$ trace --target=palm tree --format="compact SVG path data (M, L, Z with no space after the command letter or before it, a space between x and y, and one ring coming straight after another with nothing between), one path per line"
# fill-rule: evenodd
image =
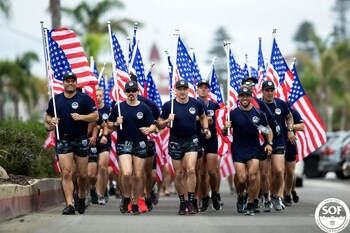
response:
M10 16L11 6L10 1L6 0L0 0L0 13L3 13L4 14L6 18L10 18Z
M107 44L102 40L106 39L107 33L107 28L106 21L108 20L103 18L106 14L115 8L121 9L124 8L124 4L119 0L103 0L94 5L90 4L86 1L82 2L74 8L70 9L65 7L61 7L62 12L73 19L74 22L71 28L79 35L84 35L84 39L83 44L84 44L85 52L87 57L93 56L96 58L99 53L102 49L102 45ZM127 18L116 20L110 20L111 24L111 27L114 32L120 32L126 36L129 32L126 30L125 25L133 25L135 21Z
M19 118L19 103L22 99L26 104L28 108L29 114L31 111L31 106L34 106L37 102L39 98L38 87L37 79L32 77L30 71L31 65L33 61L38 61L38 58L36 54L31 52L27 52L21 56L17 57L16 61L1 61L0 64L0 121L5 119L4 108L5 101L4 96L8 96L13 102L15 106L15 118L18 122Z
M343 116L334 118L335 113L339 112L339 108L349 109L350 105L344 107L344 103L349 104L350 100L348 96L346 86L349 86L350 63L350 59L344 51L350 54L350 48L349 43L339 43L334 45L330 43L330 36L324 40L314 34L312 41L316 51L317 59L312 59L309 53L300 51L296 55L297 59L302 65L302 70L301 75L303 83L305 88L309 94L311 100L314 104L325 124L328 131L332 131L333 127L334 119L339 120L348 114L348 110L343 111ZM338 104L340 99L343 99L342 104Z

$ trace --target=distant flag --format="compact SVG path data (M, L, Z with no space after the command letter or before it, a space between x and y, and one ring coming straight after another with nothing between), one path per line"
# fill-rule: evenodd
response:
M53 72L54 78L62 82L63 77L66 72L70 71L76 74L77 78L77 82L79 87L83 87L87 85L97 85L97 80L94 75L90 68L86 57L80 42L75 34L72 30L65 28L60 29L56 29L48 31L49 54L51 67Z
M209 97L211 101L217 102L222 108L224 105L224 104L221 91L220 88L217 75L216 74L215 68L214 64L211 64L210 70L209 72L208 81L210 85L210 95Z
M195 86L199 83L198 82L202 80L202 76L201 76L200 72L196 59L195 53L193 51L192 56L193 63L192 70L192 71L194 78L194 84Z
M267 79L272 80L275 84L277 91L277 97L280 98L285 101L288 101L288 95L290 91L294 78L294 77L287 64L278 46L275 38L274 37L273 43L272 50L269 67L268 68L268 75Z
M160 110L162 107L162 101L157 87L152 77L151 70L149 70L147 74L146 80L147 88L147 94L148 98L156 103Z
M116 101L117 100L116 95L116 84L118 87L119 93L119 101L122 101L126 99L126 96L124 92L123 93L124 87L126 82L130 81L130 79L126 63L121 47L117 38L113 32L111 34L111 41L113 49L113 56L115 63L115 67L112 68L115 69L116 73L116 77L115 77L117 82L111 90L111 94L110 95L112 99Z
M289 96L289 101L292 107L296 109L299 113L304 121L305 127L305 133L297 131L296 134L297 138L298 156L297 160L299 161L307 156L326 142L326 133L325 127L322 121L313 107L306 94L299 79L294 62L292 68L292 72L294 76L294 80L292 86Z
M139 90L141 95L147 97L146 95L147 93L145 90L146 85L145 78L145 69L143 61L140 50L139 49L138 43L136 43L131 60L129 66L129 73L133 74L137 76L137 80L139 85Z
M109 102L110 100L109 105L111 105L114 99L113 97L112 99L113 94L112 96L112 90L115 90L113 89L114 87L114 79L115 78L111 77L108 83L108 90Z
M258 72L254 67L250 66L246 63L245 64L242 71L243 73L243 77L252 77L257 79L258 77Z
M258 58L258 63L257 61L258 69L258 84L255 86L253 95L258 98L261 98L262 96L262 85L263 81L265 81L266 68L265 67L264 59L261 46L261 38L259 38Z
M177 50L176 67L177 67L175 80L177 81L178 80L183 79L187 81L189 85L189 96L195 98L196 98L195 84L193 66L194 68L194 64L187 50L180 37L181 36L178 37Z
M132 57L134 49L137 43L136 35L137 31L137 22L136 24L135 22L134 27L133 35L131 43L129 41L129 48L128 59L128 63L130 64Z

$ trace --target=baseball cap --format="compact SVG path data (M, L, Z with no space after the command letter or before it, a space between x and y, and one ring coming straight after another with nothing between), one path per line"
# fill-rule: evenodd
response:
M77 78L75 74L73 72L69 71L70 72L66 72L64 75L63 80L65 80L69 78L75 78L73 79L77 80Z
M238 91L238 95L246 94L252 96L252 92L250 88L245 87L241 87Z
M244 77L241 82L241 84L243 84L247 81L250 80L256 84L258 81L256 78L247 76L248 77Z
M274 83L270 80L267 80L263 82L262 85L262 90L269 89L275 89L275 87Z
M136 82L138 81L138 79L136 75L131 73L130 76L130 80Z
M209 82L205 80L201 80L197 85L197 87L198 87L203 84L207 85L210 89L210 85Z
M125 86L125 91L130 90L136 89L137 91L138 87L137 83L133 81L130 81L126 83Z
M177 89L182 87L189 88L188 82L187 81L182 79L182 80L177 81L175 86L176 88Z

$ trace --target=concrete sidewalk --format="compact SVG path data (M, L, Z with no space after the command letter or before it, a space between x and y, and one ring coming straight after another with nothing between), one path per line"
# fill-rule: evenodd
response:
M64 200L63 191L62 193L60 179L42 179L40 180L32 180L31 185L23 186L24 185L4 184L0 185L0 222L35 211L39 210L40 208L63 202Z

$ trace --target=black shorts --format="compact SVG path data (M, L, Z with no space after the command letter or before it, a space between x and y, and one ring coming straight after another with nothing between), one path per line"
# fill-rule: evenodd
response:
M91 163L97 163L98 161L98 151L96 146L92 147L89 147L88 154L89 158L88 162Z
M258 159L259 161L259 155L253 156L249 158L245 158L232 155L233 162L236 163L236 162L239 163L247 164L247 161L254 159Z
M73 139L63 139L57 140L56 145L56 154L64 154L73 152L76 155L80 157L87 157L88 155L88 140L87 136L82 136L84 137L81 137Z
M210 140L211 138L208 140L204 140L203 145L204 143L203 147L205 155L206 154L210 153L217 154L218 152L218 142L217 138L216 138L212 140Z
M292 162L296 161L296 157L297 153L296 145L292 145L292 144L288 142L286 147L285 156L286 161L291 162Z
M169 142L168 146L169 152L168 152L171 158L175 160L181 160L187 151L188 152L197 152L198 150L198 137L196 134L191 137L185 138L181 138L173 136L170 136Z
M284 146L273 146L273 149L272 154L282 154L284 155L286 151L286 147ZM262 147L261 154L259 156L259 160L263 160L262 161L266 160L268 156L266 151L264 151L265 145L265 143Z
M155 143L154 141L148 141L147 148L147 157L152 157L154 156L156 152Z
M117 143L116 148L118 156L120 156L124 154L129 154L134 155L140 158L144 158L143 159L147 157L147 141L131 141L126 140L118 142Z

